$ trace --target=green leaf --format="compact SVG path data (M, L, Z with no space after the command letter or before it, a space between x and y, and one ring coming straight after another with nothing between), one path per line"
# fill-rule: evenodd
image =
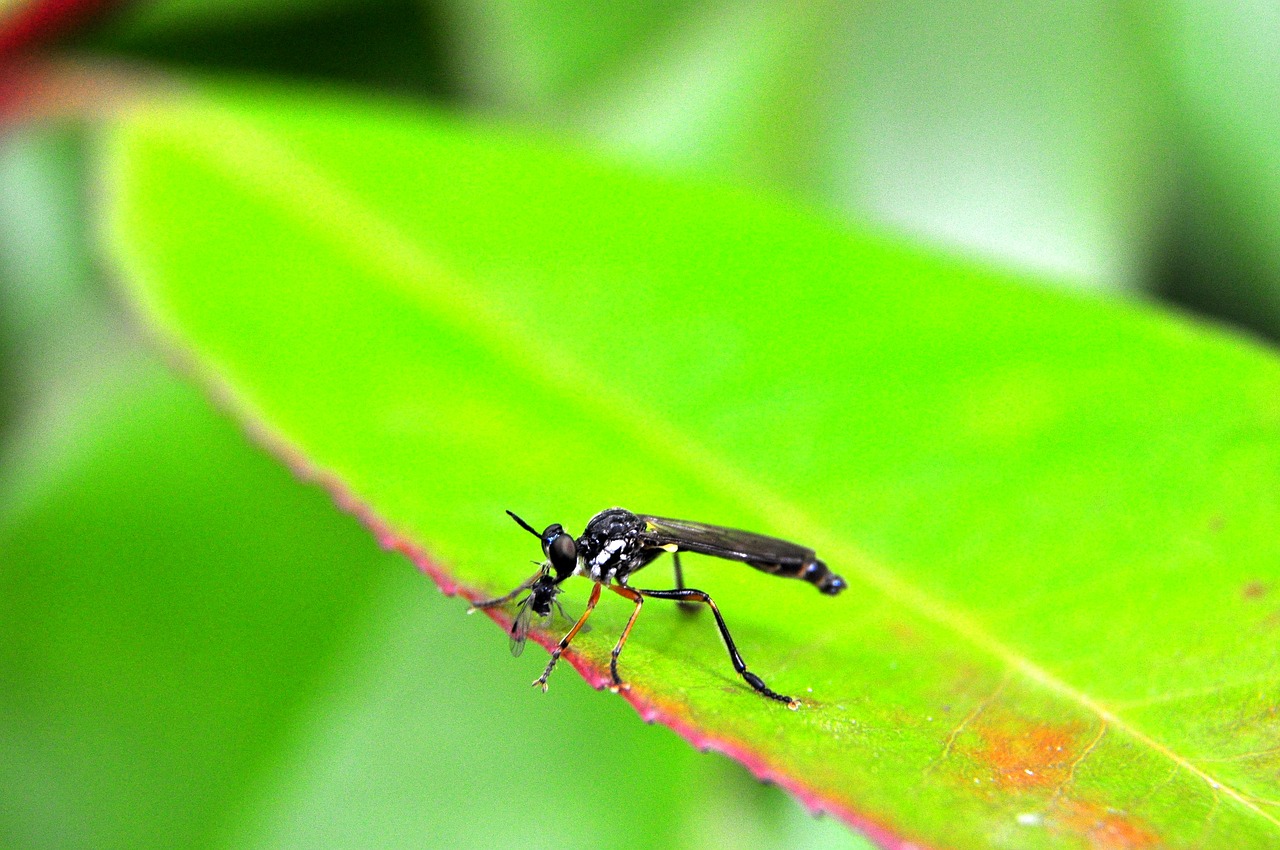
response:
M385 539L467 594L502 592L526 576L537 546L501 513L511 507L532 521L578 527L610 504L774 533L812 545L851 585L836 599L732 564L690 557L686 577L715 596L749 665L776 689L804 699L798 712L757 697L731 670L710 620L649 603L621 659L630 702L699 745L723 749L821 808L914 842L962 847L1273 846L1280 831L1275 761L1280 651L1274 637L1280 541L1280 363L1251 344L1150 310L1043 293L991 270L895 246L742 191L649 176L520 137L456 124L395 105L226 87L124 116L109 134L102 163L108 246L144 318L264 441L338 491ZM608 594L568 658L598 685L630 606ZM659 588L672 580L660 562L636 579Z
M568 772L576 782L555 784L555 804L539 814L540 826L561 847L671 847L681 834L716 835L715 813L728 810L735 830L799 847L842 837L773 794L742 787L746 774L698 758L666 731L627 722L630 709L568 678L551 701L510 687L513 662L493 649L491 629L430 589L401 559L378 552L355 522L338 514L324 493L297 487L289 474L244 442L199 396L132 352L61 398L61 415L27 423L23 440L5 446L0 507L0 727L0 846L29 848L270 847L421 847L423 834L449 847L518 845L529 840L529 800L510 782L514 772L534 784ZM636 835L629 819L597 819L600 787L621 788L637 811L667 812ZM546 730L556 744L543 750L530 730ZM720 794L754 796L748 810Z

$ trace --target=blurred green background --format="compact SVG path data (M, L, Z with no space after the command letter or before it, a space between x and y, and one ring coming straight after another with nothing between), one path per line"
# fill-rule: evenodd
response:
M562 674L549 698L517 687L543 664L536 652L512 662L492 624L439 595L402 557L377 551L371 537L316 489L302 486L166 370L126 322L92 241L93 122L74 118L18 120L9 115L0 145L0 847L627 846L631 847L864 846L842 824L818 819L722 757L699 755L665 729L643 726L625 704ZM26 45L27 54L164 75L248 75L382 93L563 138L582 149L776 192L927 249L962 253L1104 297L1165 300L1274 340L1280 329L1280 7L1272 2L893 3L670 0L475 3L325 0L164 0L110 4L69 20L56 37ZM1 31L38 2L0 12Z

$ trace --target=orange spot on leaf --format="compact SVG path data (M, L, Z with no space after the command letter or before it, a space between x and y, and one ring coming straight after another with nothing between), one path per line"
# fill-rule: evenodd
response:
M1128 814L1096 804L1073 801L1063 805L1059 819L1061 826L1086 838L1094 850L1145 850L1159 845L1159 838L1140 820Z
M1254 580L1248 583L1241 589L1242 596L1246 599L1257 599L1266 595L1269 590L1269 586L1263 582Z
M1069 778L1071 767L1080 750L1079 727L1056 727L1039 725L984 727L977 730L983 741L982 746L973 754L976 759L992 768L997 782L1005 787L1026 788L1061 785Z

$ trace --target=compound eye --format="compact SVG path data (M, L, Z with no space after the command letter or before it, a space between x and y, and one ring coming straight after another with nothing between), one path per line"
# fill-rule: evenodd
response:
M566 577L576 568L577 555L576 542L568 533L561 533L552 539L549 544L547 554L560 579Z

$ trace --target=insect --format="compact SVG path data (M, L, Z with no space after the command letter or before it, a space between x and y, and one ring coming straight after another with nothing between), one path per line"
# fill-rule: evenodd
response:
M559 642L542 674L533 684L547 690L547 680L563 652L583 627L606 587L634 603L633 611L611 654L610 669L614 690L624 686L618 672L618 659L646 598L673 600L685 606L707 605L711 610L735 671L758 693L797 708L796 700L771 690L760 677L748 670L717 606L708 593L684 586L679 553L690 552L743 562L765 573L804 580L826 595L836 595L848 586L844 579L829 570L812 549L764 535L695 522L636 514L621 508L611 508L594 515L576 541L558 522L540 533L513 512L506 512L523 528L540 539L545 558L537 572L507 595L474 603L472 610L503 605L525 592L509 632L513 655L521 652L534 615L549 620L564 581L571 576L583 576L595 582L584 612ZM664 553L673 554L676 588L665 591L630 587L629 578Z

